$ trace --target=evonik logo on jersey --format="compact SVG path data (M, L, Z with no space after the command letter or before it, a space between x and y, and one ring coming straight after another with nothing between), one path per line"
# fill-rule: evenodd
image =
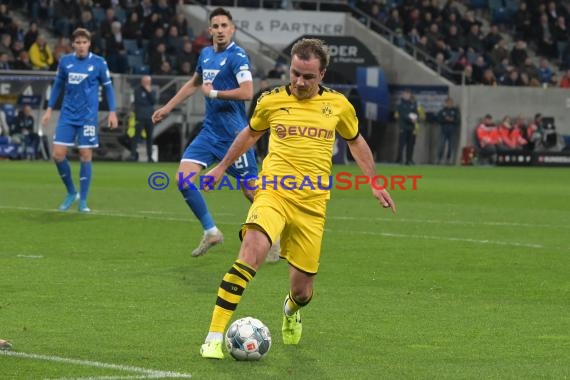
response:
M213 81L219 72L221 70L213 70L209 69L203 71L203 82L205 83L209 83L213 82Z
M285 126L280 124L275 127L275 131L278 138L283 139L289 136L296 136L312 138L321 138L327 140L333 140L335 137L335 131L333 130L321 128L302 126ZM288 110L284 110L288 112Z
M69 73L68 76L68 83L71 84L78 84L88 77L88 74L80 73Z

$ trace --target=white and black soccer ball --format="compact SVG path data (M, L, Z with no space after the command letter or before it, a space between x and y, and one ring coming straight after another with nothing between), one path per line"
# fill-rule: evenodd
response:
M259 360L265 356L270 350L272 340L270 332L267 326L258 319L250 317L246 317L237 320L232 323L226 332L225 337L226 346L228 351L233 358L239 361L254 361Z

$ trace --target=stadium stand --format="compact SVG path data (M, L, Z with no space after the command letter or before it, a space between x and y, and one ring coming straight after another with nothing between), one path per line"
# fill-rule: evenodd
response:
M199 50L210 41L203 31L203 24L191 22L184 12L173 11L183 3L274 9L337 11L349 13L363 25L440 76L457 84L480 84L491 86L568 87L570 72L570 36L567 26L570 4L561 0L532 2L505 0L358 0L305 1L215 0L194 1L158 0L125 0L115 1L64 0L43 2L31 1L25 2L7 1L0 5L0 58L0 70L30 70L28 51L38 35L44 35L53 52L54 62L49 68L54 70L67 42L63 39L56 47L58 36L79 25L93 32L92 51L105 56L115 72L124 72L135 75L155 74L187 75L192 72ZM110 30L113 21L121 23L120 38ZM156 45L162 41L166 48L164 53L156 54ZM258 77L265 77L270 67L264 72L254 72ZM540 19L546 19L547 23L540 27ZM111 35L121 43L115 45Z

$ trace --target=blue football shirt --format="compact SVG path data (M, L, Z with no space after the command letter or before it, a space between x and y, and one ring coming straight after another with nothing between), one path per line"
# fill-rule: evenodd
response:
M92 124L97 126L100 95L99 90L99 86L113 86L107 64L104 58L90 52L85 58L79 58L74 53L68 54L62 57L59 63L55 81L60 81L54 85L54 89L64 87L64 97L61 109L60 123L67 123L79 125ZM48 105L53 108L59 95L56 91L52 91ZM110 109L114 112L114 104L110 105Z
M202 76L203 83L212 83L213 89L223 91L238 88L241 82L252 80L249 61L245 51L232 41L225 50L216 52L212 46L204 47L200 54L196 70L197 74ZM206 134L218 141L233 141L236 136L247 124L247 119L244 101L213 99L205 97L206 107L202 133Z

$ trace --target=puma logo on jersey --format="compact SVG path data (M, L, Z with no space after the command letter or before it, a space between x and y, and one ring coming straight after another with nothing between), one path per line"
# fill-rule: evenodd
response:
M88 77L88 74L80 73L69 73L68 78L68 83L71 84L78 84Z
M220 66L224 66L227 60L227 58L225 58L220 62Z
M68 64L67 66L66 64L66 69L69 69L73 67L75 65L73 64Z
M209 60L209 58L207 58L203 60L203 63L207 63Z
M281 107L278 109L286 112L289 114L290 114L290 108L292 107Z

